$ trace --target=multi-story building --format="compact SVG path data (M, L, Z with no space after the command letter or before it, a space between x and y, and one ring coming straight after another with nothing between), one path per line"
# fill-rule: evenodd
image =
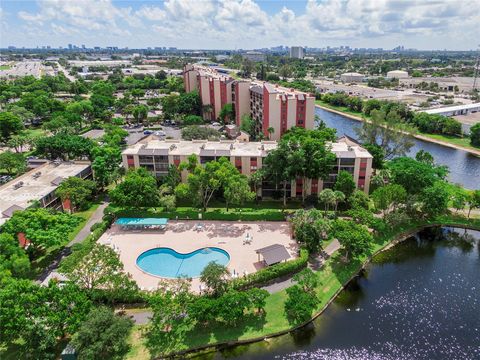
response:
M270 151L274 150L277 146L277 141L247 142L242 142L227 140L216 141L196 140L191 141L171 140L157 140L151 139L129 147L122 153L123 164L126 169L143 167L160 177L167 175L169 166L173 165L177 166L193 154L197 157L199 163L203 164L224 157L228 158L235 167L243 174L248 176L262 167L264 160ZM320 179L309 179L306 188L306 195L316 194L324 188L332 188L339 173L342 169L351 173L358 188L368 193L370 180L372 173L372 155L349 137L342 137L330 145L332 152L336 155L337 159L328 178L324 181ZM287 187L288 197L302 197L302 179L298 179L291 182ZM258 196L272 197L276 191L273 184L265 182L259 191ZM182 181L186 181L187 173L185 170L182 174Z
M256 131L273 140L277 140L291 127L298 126L310 129L314 129L315 107L315 98L311 94L275 85L265 82L237 80L209 68L196 65L186 65L184 69L184 85L187 92L197 90L201 97L204 118L213 121L217 119L222 108L227 104L232 104L234 112L234 122L240 127L243 115L249 115L255 122Z
M304 59L304 48L299 46L292 46L290 49L290 54L289 52L290 58Z
M90 162L84 161L77 161L75 162L48 162L28 172L5 184L0 187L0 225L7 221L13 214L14 211L23 210L32 205L32 202L37 202L41 207L45 207L57 209L70 210L70 201L63 202L56 196L55 191L63 180L69 177L75 176L85 179L92 176L92 171Z

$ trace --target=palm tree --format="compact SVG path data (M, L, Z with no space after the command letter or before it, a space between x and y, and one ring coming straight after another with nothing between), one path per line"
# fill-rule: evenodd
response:
M271 135L273 135L275 131L276 130L272 127L269 127L267 130L267 131L269 135L269 140L271 139Z
M319 200L324 203L324 216L326 216L328 209L329 211L329 206L335 204L336 200L334 192L332 189L323 189L319 194Z
M343 192L339 191L334 191L335 205L335 217L337 213L338 205L339 203L345 201L346 196L345 195Z

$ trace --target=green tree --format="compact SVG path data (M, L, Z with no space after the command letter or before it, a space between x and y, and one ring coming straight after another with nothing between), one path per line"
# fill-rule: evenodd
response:
M373 239L372 235L369 232L367 227L355 223L355 222L346 220L338 219L334 226L334 235L340 243L345 253L347 260L350 256L355 257L366 253L370 250Z
M91 100L83 100L82 101L74 102L67 105L66 110L67 113L71 113L77 115L79 120L80 120L79 125L80 130L83 126L84 122L91 120L95 112L94 106Z
M26 238L30 241L32 247L36 250L57 246L65 242L66 235L70 233L80 222L80 218L70 215L66 213L56 212L43 208L36 209L28 209L21 211L16 211L8 221L3 226L3 231L16 237L20 233L24 233Z
M63 201L69 200L72 206L72 210L76 208L79 209L85 209L89 202L91 200L96 189L95 183L91 180L87 180L73 176L75 177L70 177L61 182L59 186L56 191L56 195Z
M202 125L204 122L203 118L201 116L195 115L188 115L184 117L182 121L183 125L187 126L192 125Z
M359 138L362 143L373 144L380 146L384 150L386 159L390 159L396 156L404 156L414 144L410 135L411 129L406 126L402 119L394 109L388 113L384 110L372 110L370 122L364 121L362 127L357 129L357 133Z
M240 174L227 158L223 157L216 161L207 162L204 166L199 165L195 156L190 156L187 162L180 163L180 170L187 170L190 172L187 177L187 183L178 185L175 191L178 197L187 198L192 200L194 204L200 206L206 211L209 203L215 192L225 188L231 178ZM241 191L241 197L250 196ZM234 190L231 190L229 196L234 194ZM239 197L237 193L234 197Z
M215 262L211 262L202 270L200 278L201 282L205 284L211 294L215 297L220 296L226 292L228 285L228 280L230 275L228 269L223 265L219 264Z
M26 169L26 163L24 155L20 153L14 153L8 150L7 151L0 153L0 169L6 170L7 174L19 174L23 173Z
M475 190L471 192L468 197L467 200L469 207L468 214L468 218L470 218L471 210L480 208L480 190Z
M424 163L431 166L434 166L434 159L432 155L428 152L422 149L415 155L415 159L420 162Z
M7 143L10 138L15 135L19 134L24 128L22 120L16 115L10 112L0 112L0 142Z
M123 182L122 182L109 192L112 203L118 206L130 206L136 208L151 206L157 206L159 203L159 194L155 177L149 173L146 169L140 168L138 169L133 169L128 172Z
M128 338L133 325L133 321L125 316L117 315L110 309L102 305L101 307L93 308L86 319L72 338L72 344L76 351L79 360L94 360L99 358L106 359L123 359L129 350Z
M143 123L147 117L148 113L148 107L144 105L139 105L134 107L132 113L135 120L137 124L139 123Z
M431 217L445 213L448 211L448 206L450 194L448 188L448 184L443 181L436 181L434 184L423 189L420 195L420 200L423 204L422 208L422 212L425 217Z
M122 168L120 167L121 161L121 151L119 147L115 146L104 146L95 151L94 155L94 159L92 163L92 167L94 179L100 189L103 189L111 183L116 180L120 178Z
M217 140L220 138L220 134L217 130L210 128L200 126L196 125L190 125L192 126L187 126L182 129L181 133L182 139L187 140L196 140L200 139L205 140Z
M332 228L331 225L331 221L322 217L320 211L314 209L306 211L306 210L301 209L296 211L291 220L293 227L295 238L299 243L304 244L310 253L316 253L321 249L323 241L327 240L330 236Z
M473 147L474 146L480 146L480 123L477 123L470 128L470 141Z
M384 165L385 153L384 149L380 146L376 144L363 144L362 147L363 147L371 154L373 158L372 163L372 167L376 169L382 169Z
M448 170L446 167L434 166L416 160L408 157L400 157L389 161L388 168L391 178L391 182L398 184L404 187L408 194L418 194L425 188L433 185L437 180L442 180L446 177Z
M252 119L249 115L245 114L244 114L241 119L240 130L241 130L247 133L254 138L255 138L256 134L254 121Z
M333 190L327 188L327 189L322 190L319 194L319 201L323 203L324 205L324 211L325 216L326 216L330 206L335 204L336 202L336 198Z
M0 282L12 276L21 278L28 275L30 268L30 261L26 252L18 245L18 241L12 234L2 233L0 236Z
M258 170L251 173L249 178L248 180L253 190L256 203L258 203L258 192L262 184L265 177L265 173L264 169L258 169Z
M35 151L37 155L44 156L50 160L60 159L65 160L81 159L86 157L90 158L92 152L96 145L93 141L87 138L84 138L78 135L73 135L60 133L49 137L41 137L36 139L35 144Z
M78 260L74 267L61 269L61 272L65 274L68 278L80 288L88 290L102 290L120 292L118 291L130 292L134 292L138 289L136 283L130 279L130 275L126 274L123 270L123 264L120 260L116 252L111 248L101 244L95 243L88 254Z
M251 201L256 197L256 193L252 192L246 176L241 174L235 174L229 178L224 186L224 197L226 201L226 207L228 212L229 205L243 205L246 201ZM232 173L235 173L235 171L232 167Z
M288 297L285 303L285 310L287 317L291 323L296 324L306 321L311 317L313 311L316 309L320 302L320 300L315 290L319 283L317 277L313 271L307 268L301 271L301 272L294 276L293 280L297 282L297 284L291 287L286 290Z
M284 79L282 80L287 80L287 78L291 77L293 72L290 66L286 64L281 67L280 67L279 71L279 75Z
M351 196L349 197L348 202L351 208L363 208L367 210L369 209L370 200L367 194L366 195L364 191L359 190L355 190Z
M398 205L405 202L407 195L406 191L401 185L395 184L390 184L379 188L374 191L371 196L374 202L375 206L377 210L381 210L384 218L389 210L395 211Z
M345 196L347 198L348 198L352 195L356 188L356 185L353 179L353 175L348 172L349 171L341 170L338 175L334 186L334 190L342 192Z
M222 108L219 114L219 119L223 122L221 123L227 124L231 123L232 120L234 120L234 109L232 104L225 104Z

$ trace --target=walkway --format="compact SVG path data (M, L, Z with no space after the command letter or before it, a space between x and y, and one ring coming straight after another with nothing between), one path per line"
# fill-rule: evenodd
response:
M314 270L318 270L329 257L340 248L340 243L335 238L324 250L313 262L309 264L309 267ZM292 277L288 277L287 279L283 280L267 286L263 287L263 289L267 290L270 294L278 292L287 288L293 285Z
M91 226L100 221L103 217L104 209L108 206L109 202L102 202L99 206L90 217L89 219L80 231L73 240L68 243L59 253L50 265L41 273L37 279L37 283L48 283L51 277L62 278L63 276L56 272L57 269L62 259L70 254L72 245L82 242L91 232L90 230Z

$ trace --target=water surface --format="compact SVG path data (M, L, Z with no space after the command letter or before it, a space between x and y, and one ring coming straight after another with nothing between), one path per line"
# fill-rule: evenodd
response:
M414 145L410 150L408 156L414 157L418 151L423 150L427 151L432 154L437 164L441 165L445 165L450 169L449 179L451 182L460 184L469 189L480 189L480 158L462 150L458 150L418 139L414 139ZM342 115L336 114L316 107L316 113L326 124L329 127L337 129L337 136L347 135L354 138L358 138L354 129L362 126L361 122L353 120Z
M319 318L305 328L290 334L254 344L232 347L200 357L206 359L255 359L392 360L415 359L421 360L452 359L480 359L480 231L446 228L438 228L433 230L424 231L376 257L366 270L350 284Z

